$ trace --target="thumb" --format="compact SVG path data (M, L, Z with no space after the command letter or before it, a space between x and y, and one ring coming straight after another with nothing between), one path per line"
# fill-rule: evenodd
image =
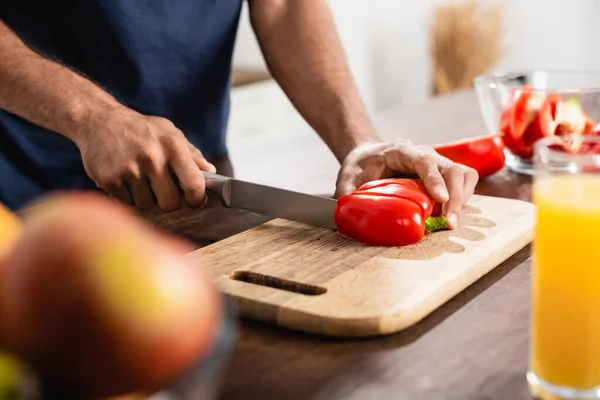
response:
M336 199L344 195L348 195L357 190L357 179L361 174L360 169L359 171L342 168L340 171L336 184L336 190L334 196Z

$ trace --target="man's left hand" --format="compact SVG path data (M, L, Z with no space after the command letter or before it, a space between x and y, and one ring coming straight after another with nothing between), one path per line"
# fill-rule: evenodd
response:
M473 193L479 178L477 173L474 169L453 162L437 153L429 146L417 146L406 140L398 140L393 142L381 143L366 143L359 146L349 153L342 165L337 180L335 198L351 193L364 183L383 178L388 178L400 173L417 174L422 180L430 195L436 201L443 204L443 214L448 218L450 229L456 229L458 215Z

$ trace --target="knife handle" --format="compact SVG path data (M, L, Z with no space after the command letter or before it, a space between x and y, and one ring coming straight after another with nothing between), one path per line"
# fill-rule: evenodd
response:
M212 193L217 196L222 205L229 208L231 205L231 178L224 176L203 171L204 178L205 180L206 190Z

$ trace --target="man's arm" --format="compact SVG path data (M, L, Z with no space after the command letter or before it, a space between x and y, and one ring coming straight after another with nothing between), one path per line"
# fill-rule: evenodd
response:
M355 146L364 142L380 140L370 122L348 67L329 7L324 0L307 0L297 1L275 0L250 0L250 16L252 24L270 71L291 101L305 119L322 138L341 164Z
M86 172L97 185L116 199L143 208L151 208L156 202L165 210L175 210L179 204L179 193L170 172L174 172L190 206L199 206L205 202L204 179L198 168L215 172L214 168L171 122L162 118L143 115L119 103L114 97L86 78L71 70L34 52L5 24L0 20L0 108L70 139L79 147Z
M410 172L418 174L435 200L444 204L443 210L452 228L457 227L457 214L473 192L478 178L475 170L452 162L436 153L431 148L415 145L402 139L387 143L381 141L370 122L347 65L330 10L325 0L249 0L252 24L268 66L272 74L300 113L326 143L342 165L338 175L336 196L350 193L363 183L373 180L391 176L398 172Z
M21 39L0 20L0 108L10 112L45 128L63 135L76 142L81 132L82 122L88 119L91 110L117 108L119 105L115 99L90 81L59 64L42 57L25 45Z

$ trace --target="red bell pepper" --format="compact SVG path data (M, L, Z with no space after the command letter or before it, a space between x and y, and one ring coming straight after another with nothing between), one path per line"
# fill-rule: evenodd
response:
M373 181L365 184L352 193L338 198L335 214L335 221L340 235L369 245L380 246L402 246L416 243L424 237L426 231L431 232L448 228L447 221L444 216L432 216L435 203L429 196L424 186L420 180L391 178Z
M437 153L457 163L465 165L474 169L478 172L480 180L495 173L502 169L505 164L504 143L501 136L495 134L493 135L482 136L441 144L433 146Z

